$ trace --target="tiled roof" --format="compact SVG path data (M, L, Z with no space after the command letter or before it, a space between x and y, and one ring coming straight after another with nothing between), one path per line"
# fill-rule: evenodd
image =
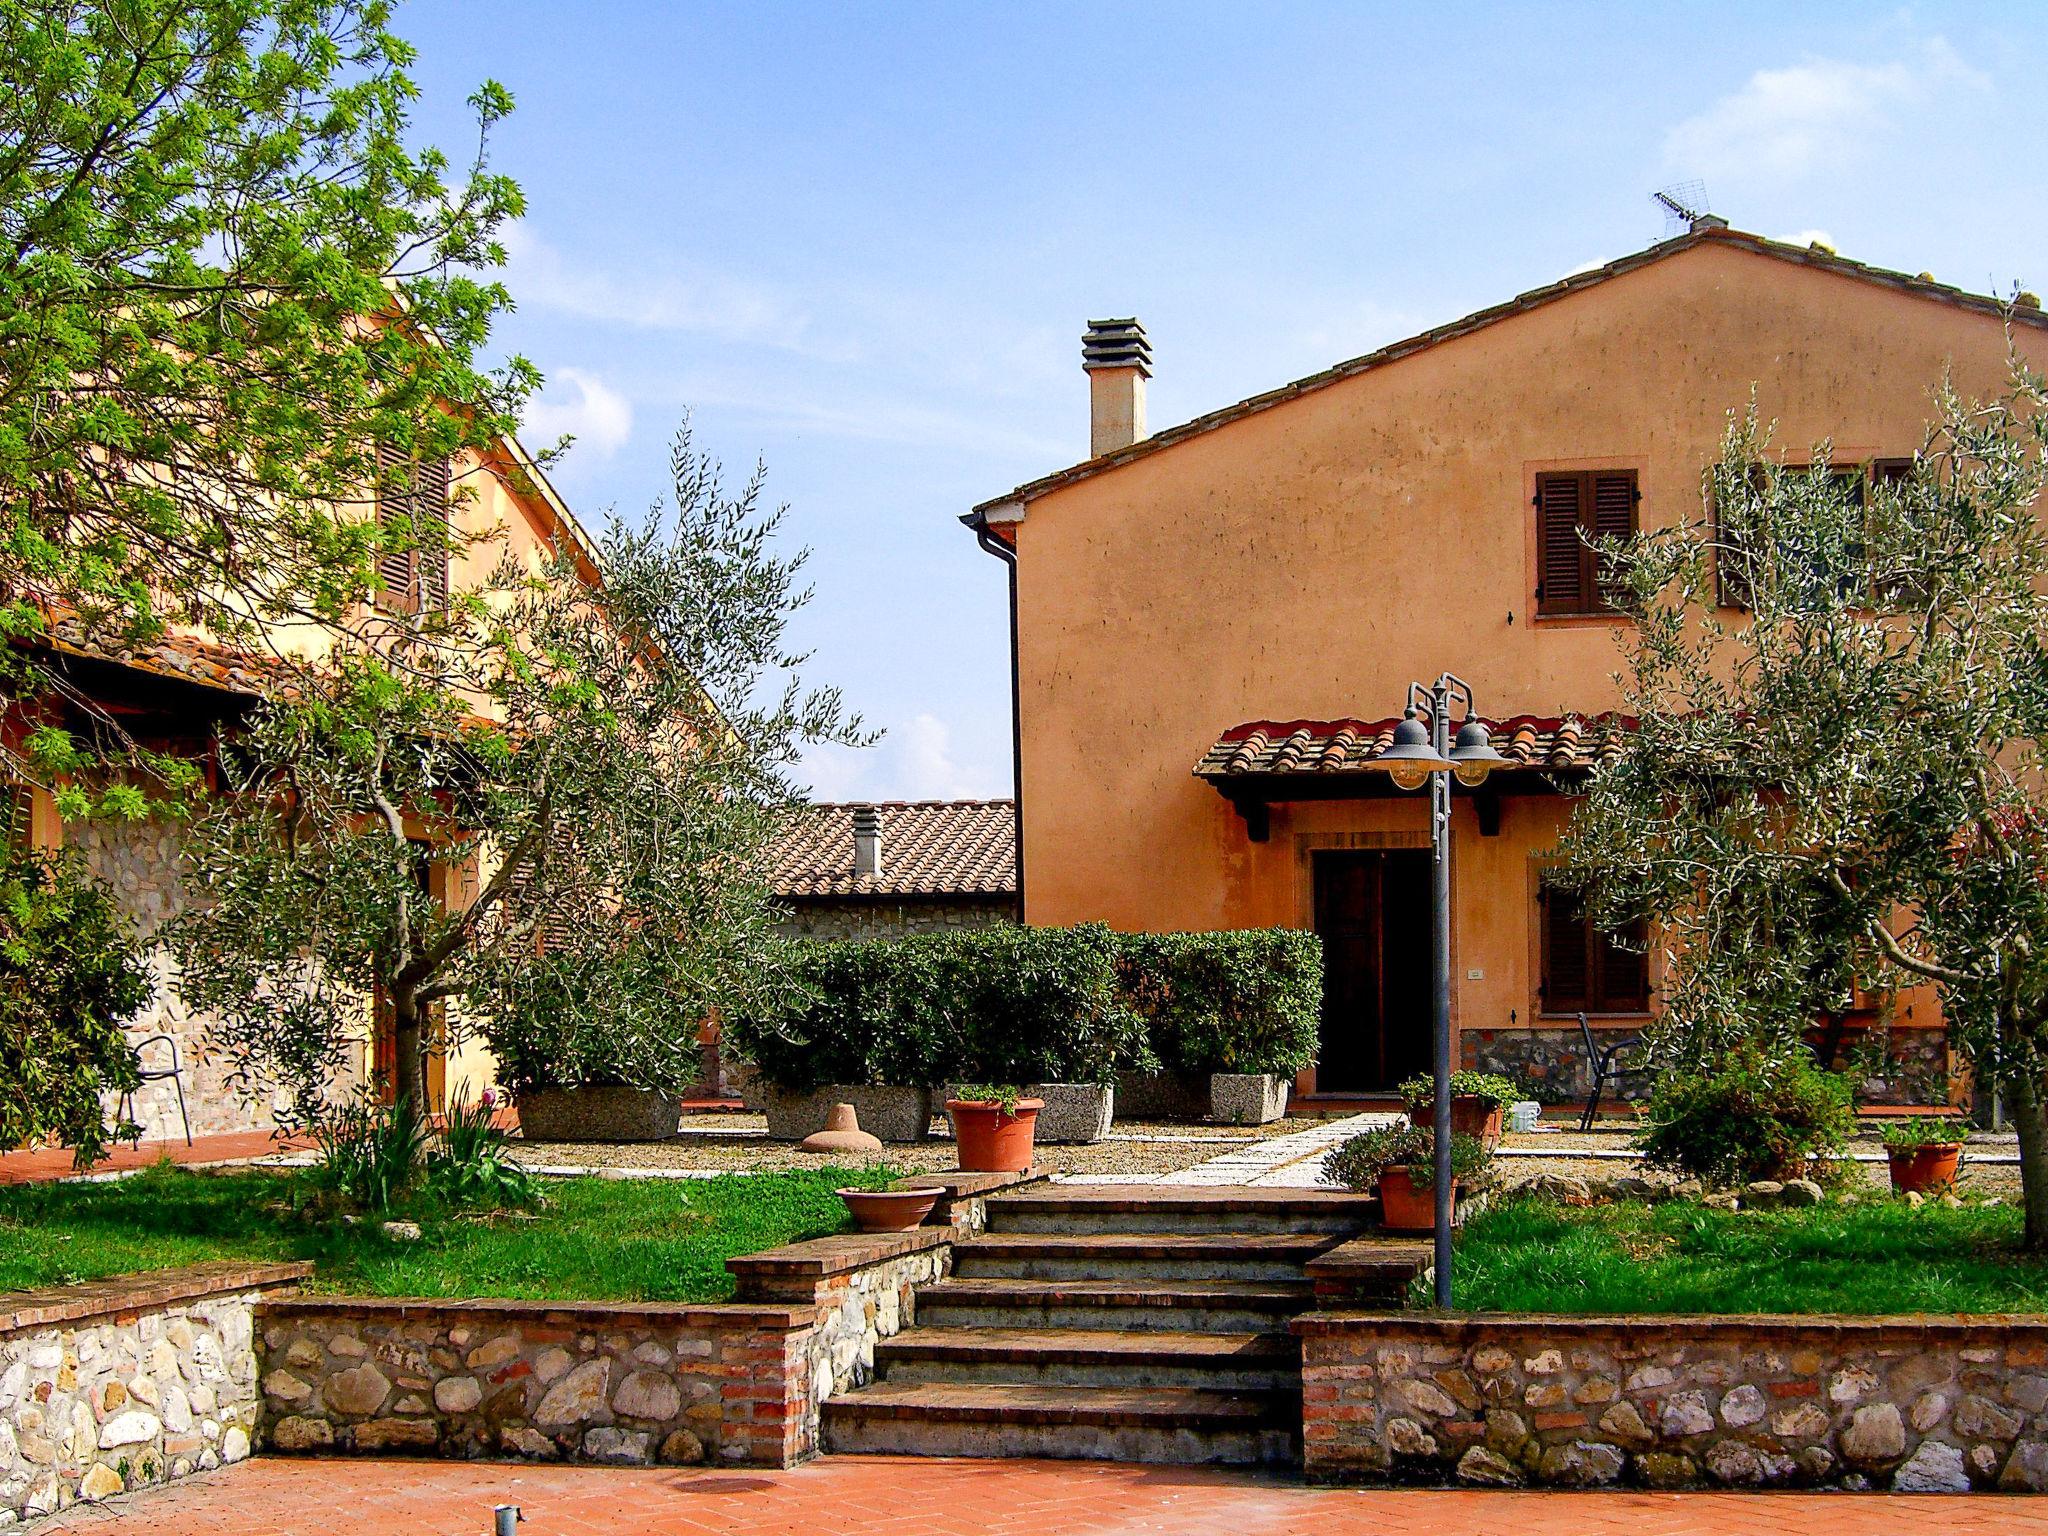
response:
M133 644L88 635L76 619L60 618L52 622L45 634L30 643L60 654L107 662L150 674L251 697L259 696L288 677L288 669L276 659L173 631Z
M1368 722L1356 720L1246 722L1224 733L1194 767L1196 776L1212 781L1269 775L1326 775L1365 771L1381 772L1372 764L1391 745L1397 718ZM1522 715L1488 723L1494 748L1517 769L1551 772L1582 772L1619 754L1629 722L1624 716L1610 715L1543 717Z
M795 899L876 897L1011 896L1016 891L1014 802L1008 799L947 801L865 802L880 813L882 874L877 877L854 874L853 813L864 806L850 803L814 804L799 810L770 850L770 885L778 896Z
M1798 247L1713 223L1518 296L1138 440L1131 445L1044 476L978 505L961 520L972 525L1003 521L989 514L1160 450L1191 437L1543 305L1709 242L1827 271L1994 316L2010 315L2015 324L2048 328L2048 313L2037 307L2008 307L1999 300L1935 281L1931 277L1888 270L1845 258L1820 245Z

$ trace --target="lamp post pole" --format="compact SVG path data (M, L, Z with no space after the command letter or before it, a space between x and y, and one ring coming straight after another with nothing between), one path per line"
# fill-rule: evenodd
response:
M1377 762L1389 771L1397 788L1414 790L1429 782L1433 896L1432 937L1433 1007L1432 1013L1434 1220L1434 1302L1447 1310L1452 1300L1452 1235L1454 1183L1451 1124L1452 1103L1450 877L1451 845L1451 776L1475 788L1507 760L1491 746L1487 727L1476 715L1470 686L1446 671L1432 684L1410 683L1407 711ZM1453 741L1449 716L1454 702L1463 706L1463 720ZM1417 717L1426 710L1430 721L1426 730Z
M1451 1153L1452 1072L1450 1016L1451 981L1450 935L1451 773L1440 771L1430 774L1433 911L1433 998L1432 1041L1434 1089L1434 1300L1437 1308L1448 1309L1452 1302L1453 1171ZM1452 677L1444 673L1429 690L1433 749L1439 757L1447 757L1450 743L1448 718Z

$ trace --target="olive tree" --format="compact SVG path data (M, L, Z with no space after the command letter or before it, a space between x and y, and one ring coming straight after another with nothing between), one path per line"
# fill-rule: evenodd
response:
M1733 420L1698 519L1604 549L1613 598L1634 617L1620 682L1636 725L1620 758L1596 772L1563 840L1564 881L1583 889L1596 922L1647 916L1666 951L1665 1013L1652 1042L1665 1059L1707 1061L1741 1039L1792 1049L1817 1012L1839 1007L1848 988L1934 984L1954 1047L2009 1105L2020 1139L2027 1245L2048 1249L2048 794L2040 745L2048 719L2048 551L2038 506L2048 472L2048 389L2017 362L2008 392L1974 403L1941 386L1935 425L1907 474L1841 475L1822 443L1804 468L1778 464L1753 407Z
M456 596L441 621L350 645L263 707L225 754L227 787L195 822L190 859L196 906L170 928L187 1000L217 1015L216 1033L251 1073L289 1083L301 1115L312 1116L376 994L390 1011L398 1094L419 1107L436 1012L447 1010L445 1045L463 1028L485 1028L515 1084L594 1079L680 1087L698 1023L780 982L760 964L773 917L760 856L795 794L787 774L805 745L866 739L833 690L806 690L782 641L788 619L809 597L796 583L805 557L773 548L782 512L762 509L760 472L733 493L683 430L673 452L675 499L637 526L614 519L590 557L567 546L534 568L507 557L490 582ZM427 876L433 868L475 871L474 888L446 901Z

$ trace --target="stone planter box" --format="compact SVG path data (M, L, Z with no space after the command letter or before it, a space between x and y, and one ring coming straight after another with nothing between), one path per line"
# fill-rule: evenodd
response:
M1036 1121L1036 1141L1041 1144L1092 1144L1100 1141L1108 1134L1116 1105L1116 1089L1110 1086L1087 1084L1040 1083L1025 1086L1024 1097L1041 1099L1043 1104Z
M1115 1106L1127 1120L1200 1121L1208 1115L1210 1107L1209 1085L1205 1076L1188 1073L1120 1073L1115 1084Z
M1217 1122L1232 1124L1264 1124L1284 1117L1292 1079L1274 1074L1250 1074L1216 1073L1209 1077L1210 1117Z
M762 1095L770 1139L796 1141L825 1128L833 1105L846 1102L854 1107L861 1129L886 1142L919 1142L929 1139L934 1096L931 1088L832 1084L808 1091L794 1091L763 1082Z
M677 1135L681 1112L681 1097L664 1091L620 1086L583 1086L564 1089L528 1090L517 1097L523 1139L536 1142L630 1142L667 1140Z

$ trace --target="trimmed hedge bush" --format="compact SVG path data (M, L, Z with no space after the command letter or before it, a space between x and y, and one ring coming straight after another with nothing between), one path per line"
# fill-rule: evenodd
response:
M1296 1072L1314 1059L1321 980L1320 943L1310 934L1279 930L1119 936L1100 923L1061 928L1004 926L873 941L826 943L785 941L779 952L802 1000L792 1005L726 1020L724 1042L776 1085L801 1091L832 1082L930 1087L964 1080L1003 1084L1109 1082L1120 1072L1163 1068L1193 1072Z
M1852 1086L1848 1078L1817 1068L1802 1052L1776 1057L1751 1044L1727 1053L1710 1069L1672 1069L1661 1074L1653 1085L1640 1147L1645 1162L1724 1186L1804 1174L1808 1161L1840 1150L1854 1130Z
M1162 1070L1190 1073L1264 1073L1293 1076L1316 1060L1323 968L1321 941L1312 933L1284 928L1229 931L1125 935L1120 970L1124 993L1145 1023L1149 1047Z

